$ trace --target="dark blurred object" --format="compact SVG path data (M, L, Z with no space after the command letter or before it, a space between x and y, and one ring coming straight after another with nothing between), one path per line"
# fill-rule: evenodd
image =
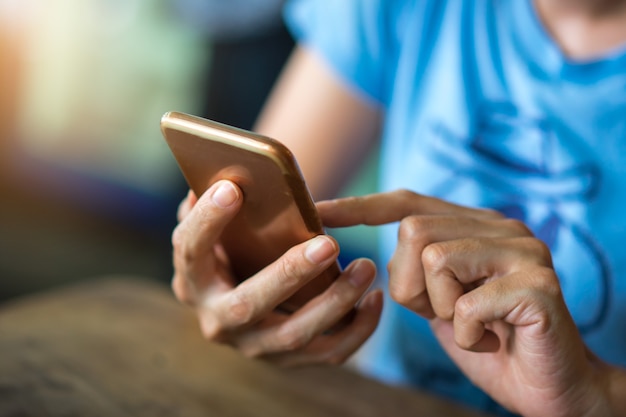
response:
M166 282L171 278L172 272L170 256L169 232L175 216L160 223L160 228L135 227L119 218L94 213L69 201L35 194L30 190L17 188L11 183L0 181L0 278L0 302L14 297L105 274L127 273ZM158 210L173 212L163 207Z
M213 42L211 65L206 86L206 99L202 113L204 117L234 126L250 130L253 126L256 119L275 81L294 46L294 41L284 26L280 25L271 30L257 35L243 38L219 40Z
M256 37L260 34L270 32L282 25L282 8L286 0L172 0L178 15L190 25L195 27L197 31L213 41L234 40L245 38Z
M199 115L209 119L250 130L286 60L294 47L294 41L283 24L282 15L283 0L176 0L174 4L179 15L208 40L207 55L209 59L204 94Z

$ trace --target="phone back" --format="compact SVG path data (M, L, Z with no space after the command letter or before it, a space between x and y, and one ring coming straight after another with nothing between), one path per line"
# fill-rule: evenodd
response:
M163 134L192 190L199 196L218 180L227 179L237 184L242 189L244 201L241 210L227 227L220 238L229 257L233 274L239 281L249 277L277 259L290 248L324 232L314 204L291 152L279 142L250 132L181 113L168 113L163 117L161 125ZM309 300L325 290L340 273L338 264L334 266L308 284L281 305L282 309L293 312Z

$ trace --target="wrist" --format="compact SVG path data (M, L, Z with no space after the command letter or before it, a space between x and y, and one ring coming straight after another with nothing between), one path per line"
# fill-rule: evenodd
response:
M626 416L626 369L618 367L608 366L608 384L607 395L610 413L609 416Z
M613 366L603 363L594 357L597 374L596 383L594 386L598 389L590 389L588 397L590 399L587 410L582 416L585 417L613 417L626 416L626 369Z

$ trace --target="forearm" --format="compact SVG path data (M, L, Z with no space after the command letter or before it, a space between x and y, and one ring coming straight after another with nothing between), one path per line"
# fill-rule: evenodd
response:
M316 200L334 197L365 157L368 152L376 142L382 115L380 108L357 94L338 77L318 55L303 48L297 48L270 97L255 127L258 132L281 141L294 153L312 194Z

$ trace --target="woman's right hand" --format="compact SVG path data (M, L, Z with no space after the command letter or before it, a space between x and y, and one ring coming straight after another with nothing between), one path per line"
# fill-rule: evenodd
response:
M376 328L382 308L382 292L375 290L363 296L374 279L376 270L372 261L365 259L354 260L326 291L289 316L276 310L276 306L335 262L339 251L337 243L330 236L318 236L292 248L277 260L253 276L238 284L230 271L228 258L220 243L220 234L242 205L242 192L236 185L228 181L218 181L198 199L191 191L181 204L178 213L179 223L172 236L175 273L172 283L173 291L179 300L195 307L203 334L208 340L231 345L247 356L260 358L286 366L314 363L342 363L363 344ZM330 331L357 303L356 314L351 323L338 330Z

